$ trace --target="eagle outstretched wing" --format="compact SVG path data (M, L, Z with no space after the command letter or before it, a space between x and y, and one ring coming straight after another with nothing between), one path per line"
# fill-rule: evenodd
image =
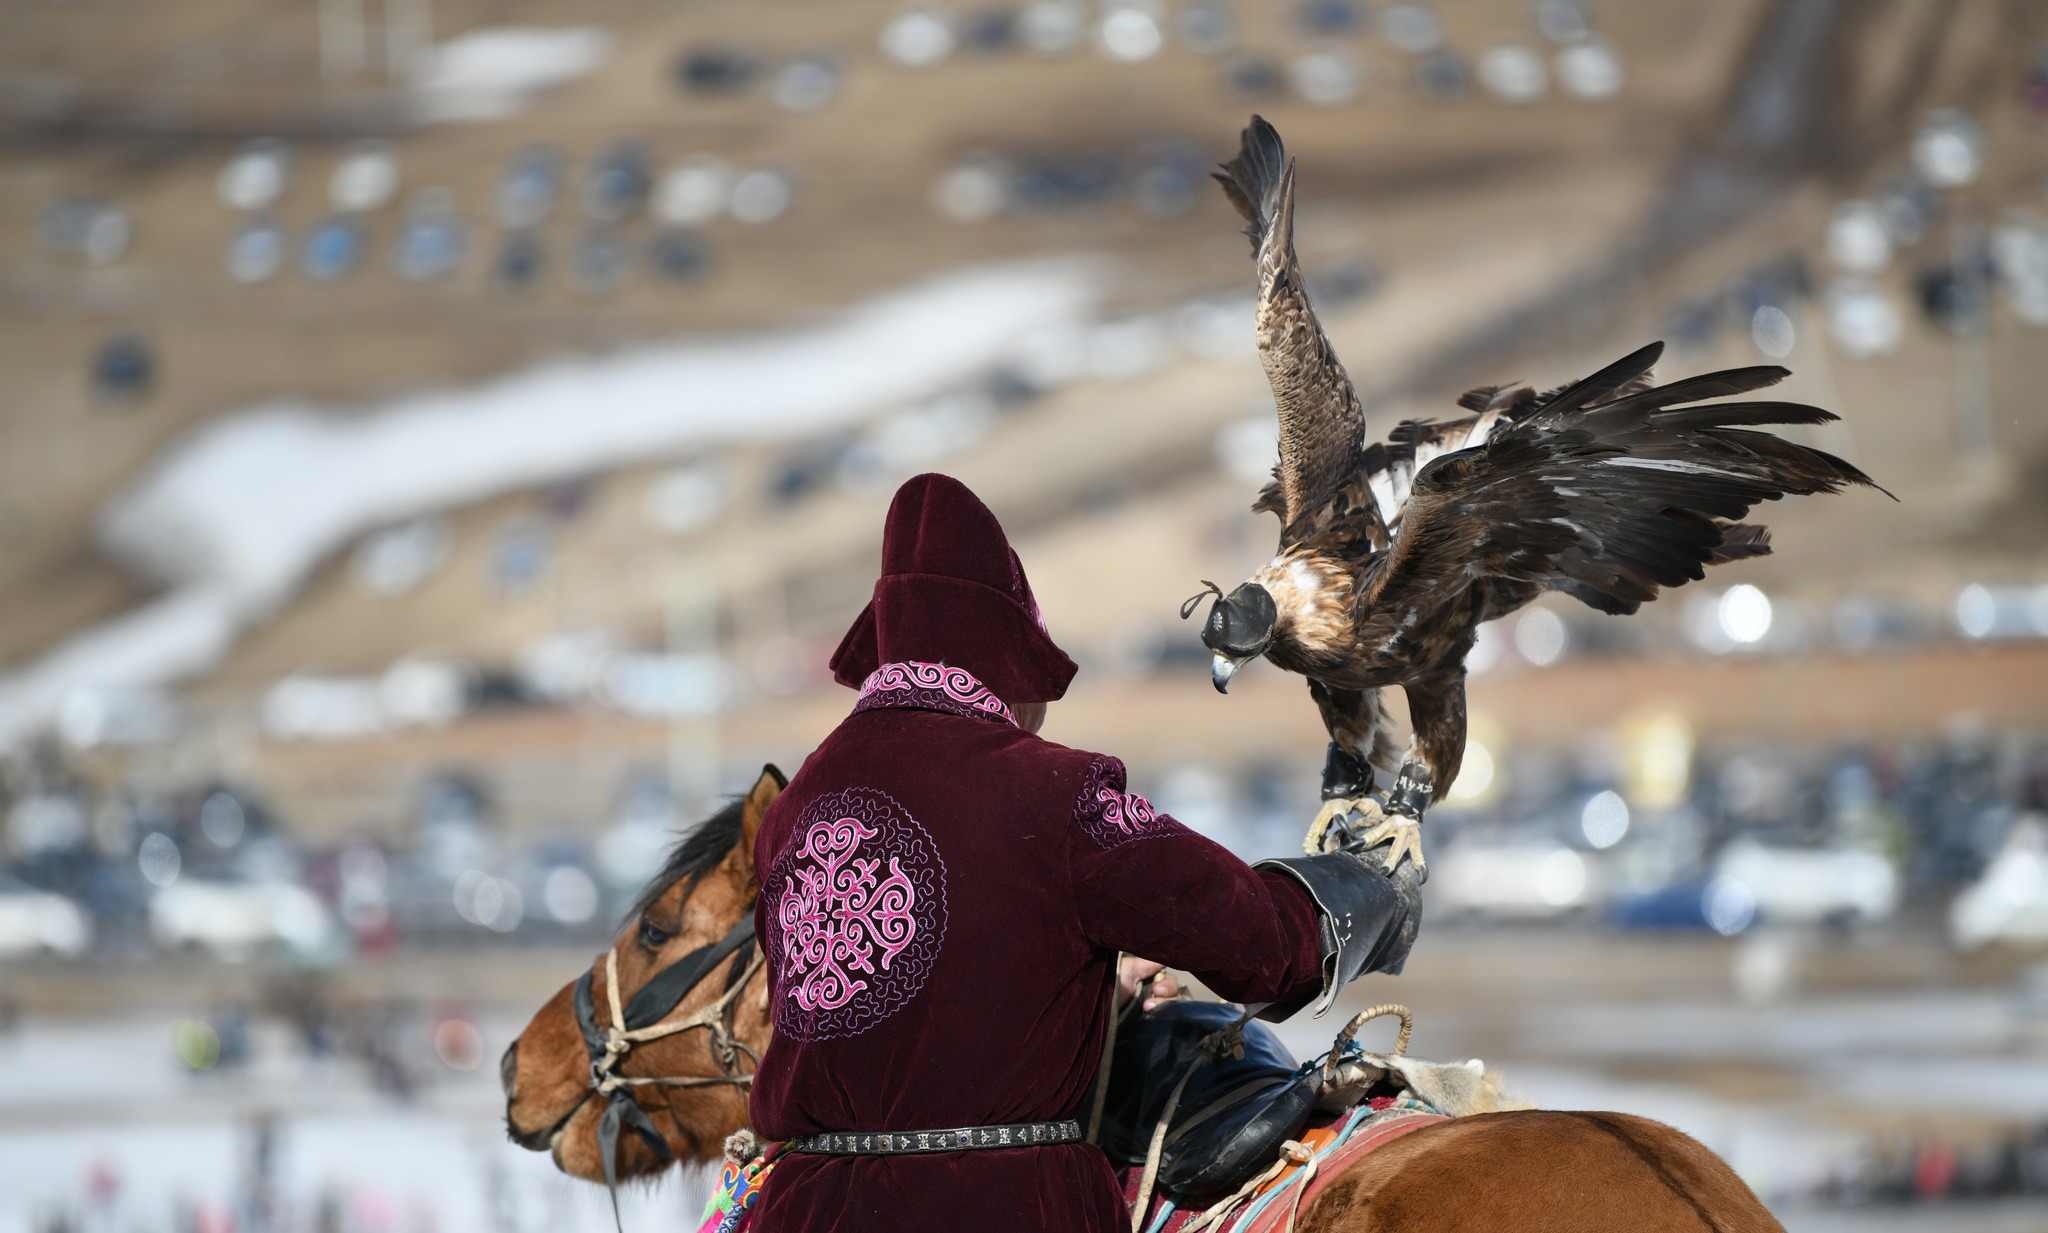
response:
M1789 373L1776 365L1726 370L1651 388L1644 380L1663 350L1657 342L1582 380L1540 398L1535 409L1492 433L1484 443L1438 457L1417 473L1392 544L1369 563L1359 611L1368 627L1392 623L1485 576L1566 592L1604 613L1632 613L1664 588L1699 579L1708 564L1769 553L1767 531L1738 522L1756 503L1789 494L1833 493L1846 484L1877 485L1847 461L1751 428L1829 422L1838 417L1820 408L1785 402L1751 401L1693 404L1768 387Z
M1294 171L1277 131L1261 117L1254 116L1242 134L1239 154L1213 175L1246 222L1256 258L1259 290L1256 324L1258 344L1275 399L1279 425L1279 458L1275 488L1269 488L1256 508L1273 508L1288 527L1312 512L1359 469L1365 423L1364 407L1313 311L1293 246Z

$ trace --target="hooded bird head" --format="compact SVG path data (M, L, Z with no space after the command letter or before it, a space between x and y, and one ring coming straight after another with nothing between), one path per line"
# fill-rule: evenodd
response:
M1265 587L1255 582L1245 582L1227 595L1219 595L1210 610L1201 634L1202 643L1212 651L1212 681L1219 692L1227 692L1228 684L1245 663L1261 655L1272 644L1277 613L1274 599Z

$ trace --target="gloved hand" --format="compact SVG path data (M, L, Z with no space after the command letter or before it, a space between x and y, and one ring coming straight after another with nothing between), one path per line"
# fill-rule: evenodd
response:
M1323 1014L1343 986L1369 971L1399 972L1419 929L1421 917L1420 886L1424 875L1409 861L1390 876L1374 859L1348 850L1320 855L1261 861L1253 867L1283 873L1302 885L1318 908L1323 942L1323 988L1314 1013ZM1285 1019L1301 1006L1301 1001L1272 1007L1260 1017Z

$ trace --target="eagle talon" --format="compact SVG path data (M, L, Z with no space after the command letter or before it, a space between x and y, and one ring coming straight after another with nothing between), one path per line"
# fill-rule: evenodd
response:
M1386 850L1381 858L1385 871L1391 876L1398 868L1404 856L1413 861L1418 871L1426 871L1426 863L1420 843L1420 819L1398 814L1383 815L1379 823L1360 836L1359 847L1368 854L1386 844Z
M1325 853L1330 830L1334 826L1339 828L1341 834L1348 834L1349 828L1345 821L1353 811L1365 809L1374 803L1367 797L1351 798L1339 797L1326 800L1308 829L1303 842L1303 850L1308 855L1321 855Z
M1359 828L1385 816L1379 801L1368 794L1354 797L1340 797L1327 800L1306 834L1303 845L1306 855L1317 855L1343 850L1362 850L1357 839Z

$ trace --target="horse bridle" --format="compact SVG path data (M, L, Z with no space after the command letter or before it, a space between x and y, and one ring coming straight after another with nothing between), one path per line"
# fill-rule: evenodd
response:
M619 1225L616 1152L621 1128L630 1127L664 1163L675 1158L665 1139L631 1094L636 1086L694 1087L727 1084L748 1088L754 1074L737 1069L742 1052L758 1067L760 1056L733 1033L737 996L764 964L756 939L752 905L721 940L689 952L658 972L621 1007L617 975L617 942L604 955L610 1024L602 1028L597 1025L592 989L595 965L578 979L574 989L575 1013L590 1060L590 1092L608 1100L597 1126L598 1147L616 1221ZM710 1077L625 1076L617 1070L634 1045L701 1028L711 1032L711 1053L724 1073ZM728 958L733 959L722 994L692 1015L676 1022L664 1022L678 1004ZM744 949L746 962L737 957Z

